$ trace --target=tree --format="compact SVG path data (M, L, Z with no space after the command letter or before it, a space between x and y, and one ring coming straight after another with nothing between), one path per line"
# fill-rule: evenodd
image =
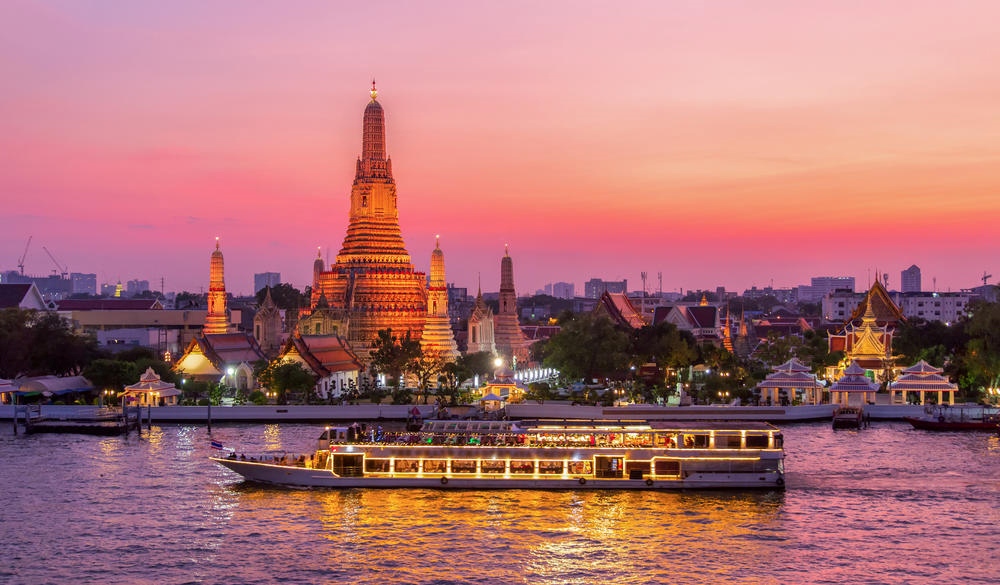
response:
M272 300L279 309L290 310L295 310L301 307L309 306L310 299L292 285L287 283L280 283L270 288ZM258 306L263 303L267 293L267 286L256 293L256 298Z
M287 404L290 394L294 393L307 399L314 389L317 379L313 373L303 367L301 363L293 361L274 361L257 376L261 385L277 393L277 403L282 404Z
M980 399L987 388L1000 388L1000 303L979 302L970 307L969 316L963 323L964 329L969 338L959 365L960 383L966 386L965 390L970 394L969 398Z
M95 359L83 370L83 376L99 389L109 389L120 393L126 385L137 383L140 375L133 363L116 359Z
M548 340L548 354L545 365L559 369L562 374L571 379L598 379L612 376L621 377L628 367L630 343L629 335L617 327L607 318L588 313L577 316L563 325L561 331Z
M413 339L409 330L402 337L393 335L391 328L378 331L377 336L372 345L370 368L370 376L377 377L379 373L384 374L390 387L397 388L403 375L413 370L415 361L422 355L419 341Z
M0 377L12 379L21 376L33 376L49 374L60 376L79 374L85 366L102 355L96 340L92 335L75 334L65 319L53 312L9 308L0 311Z
M428 404L428 392L432 383L438 381L439 375L443 370L445 363L444 357L440 351L432 349L423 352L412 362L411 367L412 373L417 377L417 387L422 395L424 404Z

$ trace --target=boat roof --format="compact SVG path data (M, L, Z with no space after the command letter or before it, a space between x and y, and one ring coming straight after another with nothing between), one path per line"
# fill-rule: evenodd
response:
M509 433L559 431L564 432L638 432L655 430L660 431L710 431L714 430L735 431L747 430L756 431L773 431L778 429L767 422L749 421L671 421L621 420L617 419L603 420L536 419L517 421L440 420L429 420L424 422L421 430L425 432L480 432Z

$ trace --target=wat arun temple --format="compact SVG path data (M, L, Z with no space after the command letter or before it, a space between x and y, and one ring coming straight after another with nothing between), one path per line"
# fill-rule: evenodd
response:
M314 261L310 310L298 320L299 334L325 335L334 334L345 337L362 361L367 362L373 342L380 330L391 329L395 335L409 334L419 341L424 351L437 351L449 362L457 357L458 351L448 322L443 253L438 244L431 256L431 278L429 284L426 274L415 270L401 234L397 202L397 191L391 161L386 152L385 116L373 81L370 100L364 111L361 155L356 162L356 172L351 191L347 232L335 262L326 268L320 255Z

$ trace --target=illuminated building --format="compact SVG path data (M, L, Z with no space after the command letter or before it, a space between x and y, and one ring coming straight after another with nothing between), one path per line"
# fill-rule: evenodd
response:
M428 306L426 319L421 340L421 346L425 354L436 353L447 362L455 361L459 354L456 342L453 335L448 314L448 294L446 281L444 256L438 240L431 256L430 271L430 280L428 288Z
M203 331L206 334L219 334L226 333L229 328L229 321L227 311L227 303L224 279L224 268L223 255L220 248L219 239L216 237L216 249L211 253L210 270L210 281L207 302L208 310Z
M468 320L468 329L467 350L468 354L483 352L496 353L496 349L494 333L494 315L490 306L484 301L480 286L473 308Z
M424 273L415 271L403 241L399 224L396 186L392 173L391 161L386 154L385 118L373 81L370 101L365 109L363 119L362 152L356 163L356 174L351 191L347 232L335 262L325 271L321 257L315 260L310 312L299 320L299 333L336 334L346 337L362 361L367 361L372 343L379 330L390 329L400 336L409 331L413 339L420 339L427 311L427 295Z
M268 285L265 298L254 316L254 335L264 354L270 357L275 356L280 348L282 343L281 335L282 331L281 315L271 296L271 289Z

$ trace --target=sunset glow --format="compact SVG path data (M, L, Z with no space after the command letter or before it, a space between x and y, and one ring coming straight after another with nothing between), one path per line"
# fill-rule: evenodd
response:
M915 263L922 269L925 290L953 291L980 285L983 273L998 270L1000 203L1000 46L996 34L1000 5L995 2L579 2L173 2L156 3L5 0L0 6L0 73L5 81L0 97L0 191L3 203L0 270L13 270L29 236L33 237L24 272L41 276L55 269L42 246L73 272L97 272L99 283L142 278L158 289L207 291L213 238L220 236L229 292L251 293L253 272L275 271L300 289L310 283L316 246L331 261L341 246L371 80L377 77L405 241L416 268L427 272L438 233L449 283L497 291L505 245L509 243L518 294L531 293L552 281L582 283L593 277L628 281L630 290L641 289L640 272L663 275L663 289L793 287L821 275L855 276L861 289L878 272L890 273L890 288L899 287L899 271Z

